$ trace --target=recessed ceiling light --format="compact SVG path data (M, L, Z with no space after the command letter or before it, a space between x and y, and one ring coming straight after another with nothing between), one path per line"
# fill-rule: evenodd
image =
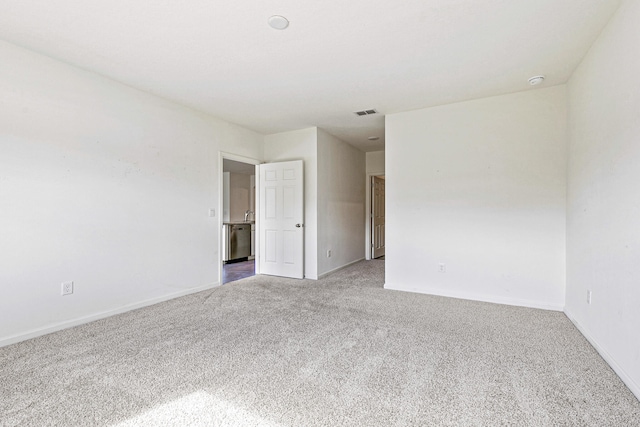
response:
M545 76L541 75L537 76L535 76L528 79L529 84L533 86L541 84L545 80Z
M374 141L379 140L380 138L376 136L371 136L367 138L369 139L367 140Z
M284 17L279 15L273 15L268 19L268 23L273 29L282 30L286 29L289 25L289 21Z

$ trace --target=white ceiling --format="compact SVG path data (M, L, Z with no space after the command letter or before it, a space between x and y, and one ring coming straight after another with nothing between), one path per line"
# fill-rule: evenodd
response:
M384 114L531 89L526 80L533 75L544 74L548 77L542 88L566 82L621 1L617 0L402 0L393 1L349 0L299 1L295 0L0 0L0 38L266 134L317 126L367 152L384 149ZM275 13L288 17L291 26L283 31L272 30L266 20ZM357 118L353 111L375 108L382 114ZM368 142L368 136L381 136L380 141Z

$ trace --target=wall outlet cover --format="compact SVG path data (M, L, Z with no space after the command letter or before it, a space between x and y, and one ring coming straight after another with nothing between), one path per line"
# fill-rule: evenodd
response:
M64 282L62 283L61 294L62 296L67 295L73 294L73 281L69 281L71 282Z

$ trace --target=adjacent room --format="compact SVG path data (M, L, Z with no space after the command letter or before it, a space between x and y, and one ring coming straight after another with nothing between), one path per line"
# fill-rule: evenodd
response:
M368 2L229 2L75 1L38 2L5 0L0 8L0 347L0 426L75 426L202 425L241 426L387 425L392 426L543 425L640 426L640 187L640 93L634 80L640 71L640 0L543 0L535 2L492 0L415 0L385 5Z

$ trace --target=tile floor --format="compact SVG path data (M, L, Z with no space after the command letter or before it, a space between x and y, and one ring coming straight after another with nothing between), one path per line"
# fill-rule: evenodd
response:
M223 264L223 273L222 282L223 284L238 280L255 275L255 260L249 260L247 261L243 261Z

